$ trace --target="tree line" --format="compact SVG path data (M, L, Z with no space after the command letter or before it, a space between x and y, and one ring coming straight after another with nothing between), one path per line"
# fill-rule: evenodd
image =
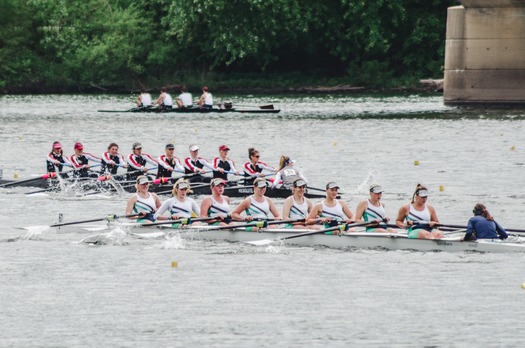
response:
M447 9L459 1L442 0L211 0L4 0L0 24L0 90L7 92L79 91L97 88L112 90L133 90L175 83L201 84L207 81L224 81L237 86L258 87L261 79L276 84L344 81L349 84L370 87L421 78L442 76Z

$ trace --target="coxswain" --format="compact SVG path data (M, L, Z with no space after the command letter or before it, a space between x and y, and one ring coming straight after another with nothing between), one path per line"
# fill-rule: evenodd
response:
M338 184L334 182L330 182L326 184L325 199L319 203L315 204L307 218L306 223L309 225L322 223L327 228L336 226L340 224L350 224L355 222L354 217L352 212L344 201L337 199L339 188Z
M204 86L202 89L202 94L198 102L200 108L203 109L212 109L213 105L213 98L212 94L208 91L208 87Z
M152 98L149 92L148 94L145 89L141 89L141 93L138 97L136 101L136 104L138 108L144 108L151 107L152 105Z
M369 198L358 203L356 210L355 220L358 222L375 222L378 224L366 227L366 232L381 232L396 233L393 229L388 228L386 224L391 220L386 215L384 204L381 200L383 192L384 192L382 188L379 184L371 184L369 188Z
M74 174L75 177L97 177L99 176L96 174L89 175L90 167L89 162L90 160L94 162L101 163L101 159L89 153L84 152L84 148L81 142L76 142L74 145L74 150L75 154L70 157L71 162L75 171Z
M280 156L280 161L278 169L276 170L276 174L273 181L272 188L283 187L287 189L291 189L295 180L301 179L306 182L306 180L302 174L298 170L294 168L294 164L296 161L292 159L288 156Z
M191 219L192 217L196 217L200 215L200 209L194 199L186 196L191 193L190 184L187 180L181 178L174 184L172 192L173 197L163 202L154 217L159 220L168 220ZM166 216L163 215L167 210L170 215ZM179 227L180 223L176 223L173 227Z
M400 228L408 228L407 235L408 238L430 239L441 239L443 236L442 232L435 227L440 223L435 210L431 205L427 203L428 197L428 191L426 187L420 184L418 184L412 198L411 202L405 205L400 208L396 220L396 225Z
M54 173L58 170L62 178L66 178L68 177L67 173L62 173L64 165L71 167L72 165L67 157L63 153L61 142L55 141L52 146L51 152L47 155L46 159L47 167L47 173Z
M200 213L200 217L204 218L217 216L219 218L208 221L208 224L213 225L220 225L222 226L230 224L232 221L229 214L230 212L230 198L223 195L225 186L227 182L220 178L215 178L211 180L210 186L211 190L211 195L207 197L201 202Z
M127 157L128 169L127 176L128 180L133 180L138 176L147 173L149 169L146 166L147 162L156 166L159 164L149 155L142 153L142 146L140 142L135 142L132 147L132 153Z
M242 201L234 210L231 215L234 220L239 221L251 221L255 219L261 219L266 220L272 217L277 220L282 220L274 202L269 198L264 195L268 186L268 182L263 178L257 178L254 182L254 193ZM241 216L241 212L245 212L246 216Z
M210 182L210 178L205 177L201 176L207 173L205 167L213 171L213 167L205 158L199 157L199 147L193 143L189 148L190 156L184 159L183 165L185 169L185 173L190 182Z
M228 157L228 153L231 149L225 145L221 145L219 148L219 156L213 159L213 178L220 178L227 181L228 179L228 173L232 173L236 175L240 175L240 173L236 170L234 162Z
M171 178L174 171L184 172L184 168L177 157L174 156L174 151L175 147L172 143L165 145L165 154L158 157L158 165L157 178Z
M265 174L261 171L265 170L275 172L275 168L274 168L263 162L259 161L260 155L259 151L254 148L249 148L248 150L249 158L249 162L244 163L244 173L245 179L244 181L245 185L252 185L255 179L259 177L265 177Z
M119 167L123 167L127 168L128 166L125 159L122 155L118 153L119 148L118 144L113 142L108 145L107 151L102 154L101 160L102 164L101 171L102 174L106 173L116 175Z
M189 108L193 107L193 101L192 94L186 91L184 86L180 86L180 92L179 96L175 100L179 108Z
M154 222L155 219L154 215L161 205L160 199L155 193L149 192L149 186L150 182L148 177L144 175L139 175L136 179L135 187L137 192L128 199L126 209L126 215L139 214L136 218L138 222L143 223Z
M470 241L480 239L507 239L508 235L504 228L499 225L494 219L483 204L479 203L474 206L473 213L474 217L470 218L467 225L467 231L465 235L462 239L466 241Z
M307 182L303 179L296 179L292 184L292 195L285 199L283 207L283 213L282 215L284 220L297 219L304 219L304 221L292 223L287 225L288 228L306 228L306 219L313 208L313 204L310 199L305 197L305 193L307 186Z
M160 90L160 94L158 98L154 103L154 105L158 105L159 109L164 110L169 110L173 108L173 101L171 96L168 92L167 94L167 88L163 86Z

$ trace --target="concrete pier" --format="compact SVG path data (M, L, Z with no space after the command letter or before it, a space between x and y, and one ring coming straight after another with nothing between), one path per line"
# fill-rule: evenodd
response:
M444 102L448 105L479 106L504 106L525 107L525 0L460 0L462 6L450 7L447 14L447 22L444 85Z

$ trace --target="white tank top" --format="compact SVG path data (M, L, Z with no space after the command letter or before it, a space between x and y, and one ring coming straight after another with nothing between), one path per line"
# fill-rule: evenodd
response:
M171 106L173 105L173 101L171 95L167 93L165 93L165 96L163 100L163 104L167 106Z
M333 220L342 221L346 220L346 215L343 211L343 209L341 205L337 199L336 201L336 205L332 207L330 207L325 204L325 199L321 202L323 210L322 208L321 218L322 217L327 217L332 219Z
M425 205L423 210L421 211L416 210L412 203L410 206L409 213L405 219L420 222L430 222L431 220L430 212L426 204Z
M267 197L264 197L264 202L257 202L253 196L250 196L250 207L246 210L246 214L252 217L257 218L268 218L270 214L270 209Z
M363 216L364 221L369 222L367 221L378 220L382 220L386 217L386 213L382 204L378 205L380 206L374 206L369 200L367 201L368 205L367 208L364 213Z
M213 197L214 196L211 196L212 204L209 209L208 212L208 216L216 215L220 215L225 216L230 212L230 208L228 203L226 199L224 197L222 203L217 202Z
M148 192L148 196L147 198L143 198L138 195L138 193L136 193L137 200L135 204L133 209L134 213L138 213L142 212L151 213L155 212L156 208L155 200L152 194Z
M204 104L209 105L213 105L213 98L211 93L205 92L207 93L203 93L205 94L204 103Z
M308 205L306 199L304 198L302 204L298 204L295 200L293 196L292 197L292 201L293 203L290 209L290 214L289 212L290 219L299 219L306 218L308 215Z
M143 106L150 106L152 103L152 99L150 94L148 93L143 93L141 96L141 101Z

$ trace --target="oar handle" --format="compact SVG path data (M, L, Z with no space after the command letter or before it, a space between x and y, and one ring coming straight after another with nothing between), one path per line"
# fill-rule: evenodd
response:
M70 225L87 223L107 220L108 221L114 221L115 219L131 217L140 215L138 214L130 214L121 216L113 214L108 214L106 217L102 218L78 221L62 223L54 224L49 227L58 227Z

